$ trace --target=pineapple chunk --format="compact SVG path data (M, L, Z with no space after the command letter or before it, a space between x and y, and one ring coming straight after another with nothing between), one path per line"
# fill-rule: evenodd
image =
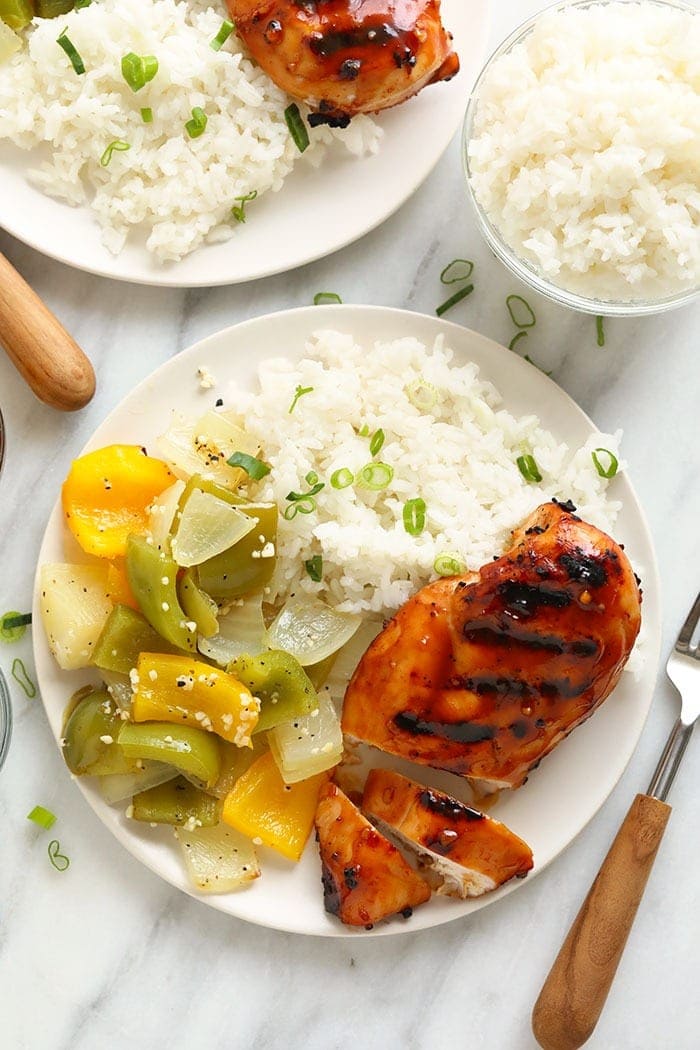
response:
M48 638L50 650L61 668L67 670L83 668L91 664L92 652L113 605L108 595L108 565L100 563L90 564L58 564L42 565L40 575L41 597L40 602L42 622Z
M238 889L260 876L260 869L252 841L224 823L212 827L202 827L190 832L183 827L176 828L174 833L182 849L187 871L194 888L205 893L223 893Z

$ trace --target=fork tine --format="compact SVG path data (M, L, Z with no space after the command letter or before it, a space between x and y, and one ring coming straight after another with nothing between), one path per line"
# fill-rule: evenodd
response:
M700 617L700 593L698 593L694 603L679 633L675 646L676 651L683 653L688 653L691 639Z

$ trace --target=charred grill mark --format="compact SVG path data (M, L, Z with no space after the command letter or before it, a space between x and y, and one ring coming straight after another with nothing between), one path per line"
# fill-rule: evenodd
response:
M426 787L418 796L418 804L430 812L450 820L458 820L479 821L484 819L484 814L454 799Z
M556 498L552 498L552 503L559 507L564 511L570 514L574 515L577 508L571 500L561 501ZM576 518L577 521L581 519Z
M314 127L322 125L326 125L332 128L346 128L349 124L351 119L349 115L340 113L316 112L318 113L310 113L307 118L309 126Z
M476 743L493 739L496 734L496 727L472 722L457 722L449 723L423 720L415 713L407 710L396 714L392 721L397 729L418 736L431 736L454 741L460 743Z
M518 739L522 739L526 736L528 729L528 724L524 719L520 719L510 725L509 728L513 735Z
M503 697L516 698L520 700L536 698L537 690L528 682L519 678L508 676L484 675L464 675L451 677L447 683L447 687L453 689L463 689L481 696L494 694Z
M343 874L345 884L348 890L354 890L359 884L359 866L350 866L352 867L345 868Z
M525 531L525 535L538 535L542 534L547 531L547 526L535 525L529 528Z
M599 650L598 643L590 637L568 642L557 635L542 635L532 632L528 632L519 627L487 625L483 625L476 621L465 621L462 631L464 639L474 645L500 647L515 649L520 646L535 651L545 651L557 655L569 654L580 657L595 656Z
M607 582L608 576L605 566L595 558L583 554L581 548L575 548L574 552L561 554L558 561L567 574L570 580L583 583L594 588L601 587Z
M541 607L550 607L561 609L568 607L572 601L572 597L567 591L551 587L546 587L542 584L534 585L509 579L497 587L497 593L502 599L506 610L517 616L529 617L536 614Z
M309 47L314 54L320 57L328 57L342 50L355 49L370 46L385 46L389 44L395 44L405 34L392 24L386 22L373 25L366 25L350 30L335 30L313 33L309 39Z
M326 911L334 915L338 915L340 910L341 903L339 889L334 877L329 867L322 860L322 881L324 897L324 906Z

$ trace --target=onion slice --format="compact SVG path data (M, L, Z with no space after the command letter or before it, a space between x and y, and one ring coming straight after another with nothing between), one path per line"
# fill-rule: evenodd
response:
M268 738L270 749L284 781L288 784L295 783L332 768L341 761L343 753L343 737L339 719L328 693L324 690L319 696L319 705L316 711L287 723L280 724L269 731Z
M179 566L188 567L196 565L229 549L255 528L256 520L218 497L200 489L193 489L182 510L177 531L171 542L172 555Z
M200 652L211 659L222 667L226 667L230 661L244 653L255 655L270 647L262 610L262 592L258 592L237 601L226 614L219 619L219 634L208 638L199 636L197 645Z
M269 647L285 650L295 656L302 666L308 666L321 662L344 646L359 628L362 621L360 616L338 612L318 599L301 597L287 602L268 629Z

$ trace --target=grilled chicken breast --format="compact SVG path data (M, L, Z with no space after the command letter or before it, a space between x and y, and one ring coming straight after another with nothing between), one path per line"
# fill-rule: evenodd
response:
M321 788L315 821L321 859L325 909L339 917L343 923L355 926L369 926L396 913L401 913L408 917L413 908L427 900L431 892L429 886L409 865L395 846L376 830L335 784L330 783Z
M238 34L258 64L283 91L307 103L314 111L308 120L312 124L327 123L333 126L346 126L353 115L381 110L399 104L422 89L425 85L454 76L459 70L459 59L451 48L451 39L441 25L440 0L227 0Z
M344 701L343 728L346 734L390 753L477 780L491 788L518 787L541 758L596 709L614 688L639 631L641 596L636 578L623 549L602 531L576 517L573 505L553 502L540 506L513 535L513 545L504 555L481 569L477 577L451 577L426 586L404 605L368 649L350 681Z
M437 881L436 892L452 896L474 897L493 890L514 877L524 877L533 865L532 852L527 844L500 822L442 792L421 785L393 771L374 769L369 772L363 795L363 810L380 829L398 838L401 843L417 853L420 865L432 873Z

